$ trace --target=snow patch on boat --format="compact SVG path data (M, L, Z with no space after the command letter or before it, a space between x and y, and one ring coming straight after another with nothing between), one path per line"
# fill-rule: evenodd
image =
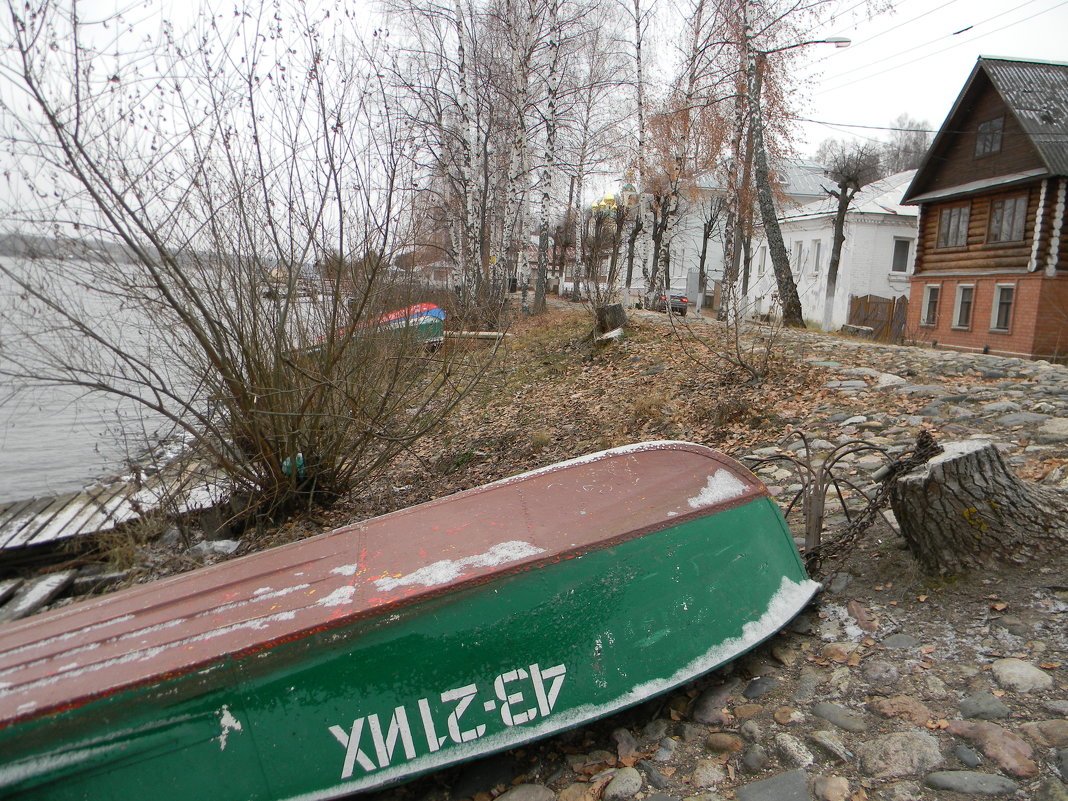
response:
M747 485L731 472L725 469L718 469L715 473L709 476L706 485L697 496L688 499L689 506L694 509L698 509L722 503L744 495L748 490Z
M98 756L103 755L115 750L121 746L109 744L99 747L80 749L64 753L50 754L23 760L0 767L0 788L11 786L33 777L45 775L86 762Z
M630 444L577 457L505 478L486 485L484 487L492 487L509 484L520 480L570 467L595 462L613 456L630 454L653 450L670 449L683 449L694 445L691 443L674 440L658 440Z
M331 569L329 573L345 576L354 576L360 567L356 564L351 564L349 565L344 565Z
M351 603L356 589L354 586L344 586L337 589L317 602L317 605L330 607L345 605Z
M230 732L242 732L243 730L241 722L233 716L229 709L228 705L223 705L217 713L220 715L219 724L221 728L221 732L218 738L220 745L220 750L225 750Z
M435 562L404 576L383 578L375 580L374 585L381 591L390 591L402 586L419 585L430 587L448 583L462 576L467 569L481 567L493 567L521 560L544 552L544 550L524 541L508 541L494 546L484 553L454 560L448 559Z

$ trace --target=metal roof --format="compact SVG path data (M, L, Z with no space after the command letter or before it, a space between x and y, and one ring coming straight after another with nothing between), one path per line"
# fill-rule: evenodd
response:
M981 72L988 78L1035 147L1049 175L1068 175L1068 63L980 56L929 149L912 184L905 193L904 202L913 203L920 202L915 190L926 175L933 154L939 151L947 136L957 134L954 123Z
M908 170L873 182L861 188L854 197L849 208L849 214L881 214L915 218L918 214L916 208L901 205L902 194L915 174L916 170ZM838 199L828 195L824 199L806 204L793 213L784 215L783 220L796 220L832 216L837 212ZM833 189L835 185L830 178L824 177L820 185Z

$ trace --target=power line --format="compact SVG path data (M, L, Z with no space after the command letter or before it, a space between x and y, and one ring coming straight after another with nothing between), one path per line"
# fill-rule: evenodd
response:
M836 91L859 82L868 80L898 68L907 62L893 64L868 75L860 76L835 86L826 87L816 90L813 94L823 94L827 92ZM994 32L977 35L947 47L942 47L938 51L910 60L915 63L975 41L989 35ZM999 32L1023 23L1061 7L1067 3L1059 2L1032 15L1008 24L1000 28ZM1019 10L1039 0L1028 0L1028 1L1008 10L975 24L982 25ZM929 41L900 52L890 58L896 58L940 42L946 37L943 35Z

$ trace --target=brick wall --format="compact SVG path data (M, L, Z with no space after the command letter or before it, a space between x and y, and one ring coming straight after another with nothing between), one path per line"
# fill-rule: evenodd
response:
M957 277L916 276L912 279L906 337L952 349L996 354L1042 358L1068 354L1068 278L1049 279L1038 273ZM991 330L991 320L996 288L998 284L1015 286L1011 319L1008 331ZM958 285L974 286L974 293L970 325L964 329L954 326ZM935 326L923 326L925 288L929 285L937 285L941 289Z

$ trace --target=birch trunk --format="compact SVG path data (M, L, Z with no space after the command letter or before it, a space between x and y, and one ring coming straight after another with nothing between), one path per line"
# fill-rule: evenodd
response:
M538 250L538 260L533 313L538 314L544 312L546 304L546 284L548 268L548 248L550 213L550 199L552 172L555 165L556 115L557 94L559 89L559 6L558 2L550 2L550 21L548 46L551 52L547 85L546 140L543 169L541 175L541 202Z

